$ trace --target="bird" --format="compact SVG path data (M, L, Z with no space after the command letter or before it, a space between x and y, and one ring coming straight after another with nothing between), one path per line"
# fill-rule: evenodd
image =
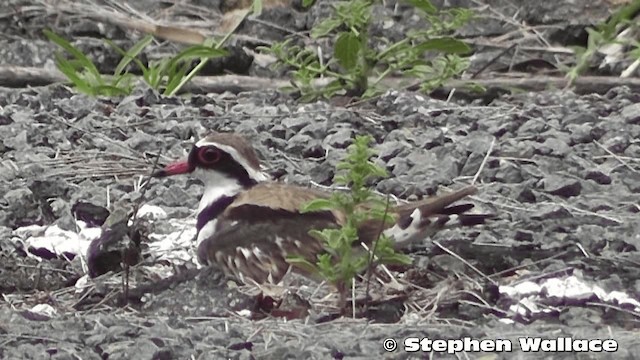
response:
M330 197L332 192L273 180L262 168L255 149L244 136L232 132L214 132L202 138L193 145L187 158L170 163L151 175L156 178L188 174L200 180L205 186L197 211L196 234L197 259L204 266L216 265L228 276L245 283L249 282L278 284L292 266L286 259L290 256L299 256L313 263L324 248L320 240L310 234L310 230L319 230L340 227L345 221L345 214L337 210L301 212L302 206L312 200ZM477 187L467 186L455 191L419 201L392 207L388 210L396 222L385 225L384 233L394 241L394 248L403 249L417 241L430 237L443 228L455 226L472 226L484 223L491 215L466 213L475 206L471 204L454 205L460 200L477 192ZM378 238L382 225L377 219L361 223L358 229L359 242L370 245ZM306 275L305 270L294 266L291 270Z

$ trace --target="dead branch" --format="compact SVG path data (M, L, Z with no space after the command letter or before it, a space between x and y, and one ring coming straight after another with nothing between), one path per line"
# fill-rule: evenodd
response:
M194 93L220 93L227 92L236 93L271 89L275 90L290 85L290 81L286 79L276 79L238 75L223 75L219 76L197 76L191 83L186 85L184 91ZM458 93L472 85L479 85L486 88L496 88L508 91L515 89L530 91L541 91L555 88L562 89L566 87L568 81L563 77L546 76L524 77L529 75L520 73L507 76L468 80L450 80L439 90L448 92L455 88ZM66 82L66 78L57 69L51 70L42 68L28 67L0 66L0 86L16 88L31 86L42 86L58 82ZM584 76L577 79L573 86L573 91L579 94L596 93L603 94L615 87L626 86L635 92L640 91L640 79L599 76ZM419 84L406 85L407 80L402 78L388 78L383 81L383 85L392 89L400 89L417 90ZM319 86L328 82L327 78L316 81L314 85ZM478 96L468 93L473 97Z

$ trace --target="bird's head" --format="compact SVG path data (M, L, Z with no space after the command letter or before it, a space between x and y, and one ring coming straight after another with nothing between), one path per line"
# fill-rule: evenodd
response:
M202 208L222 196L231 196L260 182L266 181L271 178L261 170L259 161L254 149L242 136L232 133L214 133L196 142L186 159L170 163L162 169L153 174L153 177L163 177L191 173L205 184L205 190L201 204Z

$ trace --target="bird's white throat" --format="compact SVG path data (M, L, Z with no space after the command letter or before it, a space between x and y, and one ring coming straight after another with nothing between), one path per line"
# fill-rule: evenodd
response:
M224 197L232 197L238 194L243 190L243 186L235 179L229 177L216 171L208 170L196 169L194 175L202 181L204 185L204 192L201 198L197 212L199 213L218 200Z

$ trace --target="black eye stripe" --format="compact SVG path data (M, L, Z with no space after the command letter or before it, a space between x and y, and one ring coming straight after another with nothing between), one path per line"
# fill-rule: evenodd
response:
M208 170L213 170L217 173L223 174L233 179L237 179L242 186L248 187L255 185L256 181L251 178L246 170L239 162L226 152L212 145L208 145L200 147L194 146L193 147L189 155L189 163L196 168Z

